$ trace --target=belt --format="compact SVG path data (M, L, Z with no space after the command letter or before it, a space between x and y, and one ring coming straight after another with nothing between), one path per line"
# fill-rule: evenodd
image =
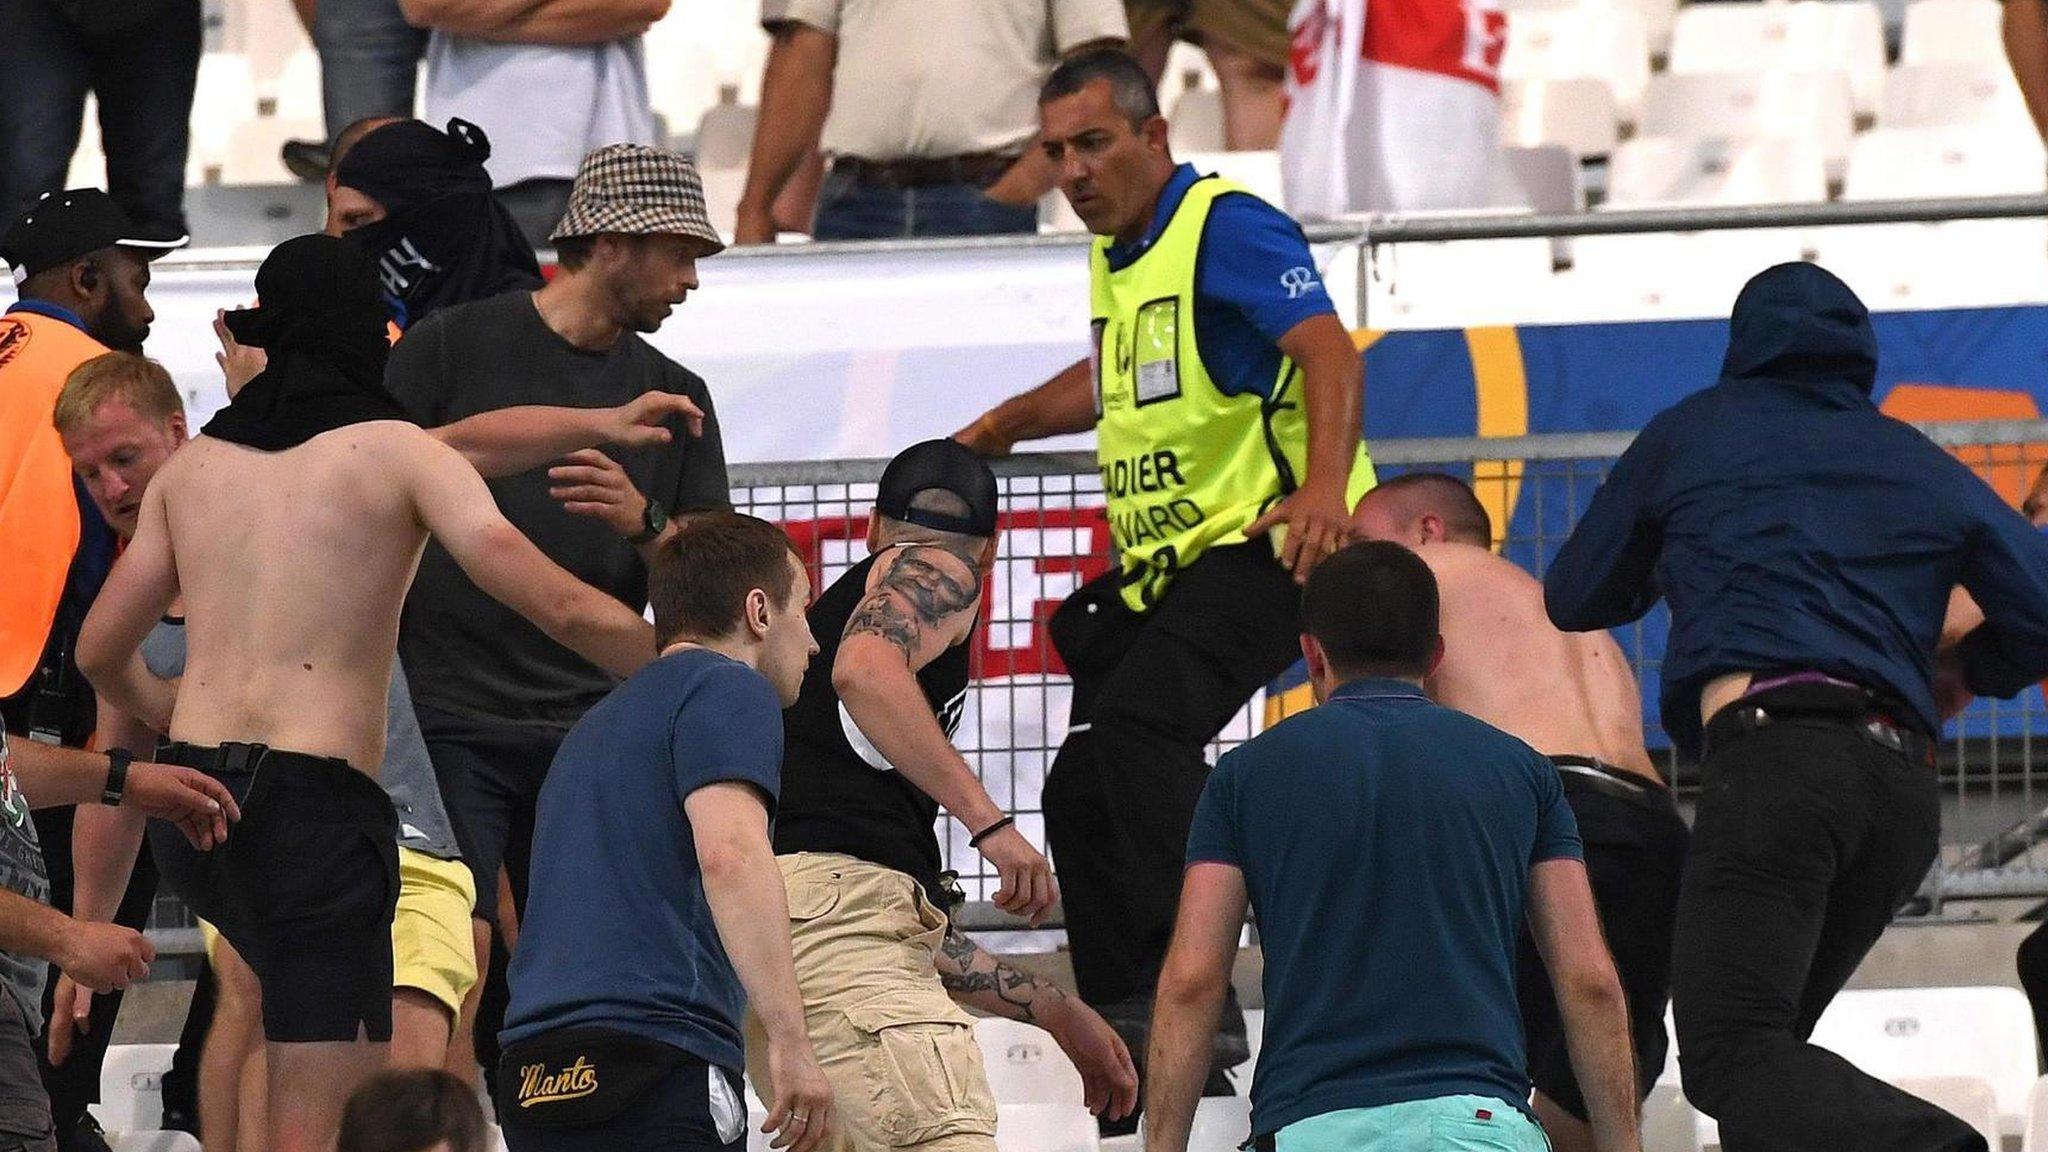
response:
M266 763L308 765L334 765L353 771L346 759L279 750L260 743L227 742L217 746L196 745L182 742L168 742L159 746L154 757L155 761L226 775L253 774Z
M1934 762L1934 741L1929 737L1879 714L1849 715L1824 711L1769 707L1737 701L1716 714L1709 726L1709 744L1714 743L1713 728L1732 728L1740 735L1752 734L1772 724L1799 721L1829 723L1849 728L1872 743L1903 756L1913 762L1932 767Z
M1560 773L1570 774L1575 785L1622 800L1645 800L1668 794L1668 789L1626 772L1597 758L1572 755L1553 755L1548 757Z
M968 184L983 188L1001 178L1017 160L1016 153L978 153L948 157L919 157L880 161L851 156L834 156L831 167L834 172L844 172L858 184L903 189L931 186Z

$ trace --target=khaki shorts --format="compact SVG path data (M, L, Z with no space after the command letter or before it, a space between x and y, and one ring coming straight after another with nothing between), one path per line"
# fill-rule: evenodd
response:
M995 1152L996 1109L970 1016L951 1001L933 963L947 922L908 875L838 854L797 854L778 857L788 895L795 966L812 1046L835 1093L835 1139L825 1146L833 1152L872 1152L910 1148L934 1152ZM771 1102L765 1039L751 1012L747 1021L748 1070L761 1096Z
M401 846L398 850L401 884L392 933L395 988L411 988L427 993L459 1019L463 999L478 980L470 922L475 904L473 882L468 868L462 862L444 860ZM218 950L222 939L214 926L201 919L199 925L208 962L218 967Z
M1210 41L1245 52L1263 64L1284 69L1289 59L1288 19L1293 0L1125 0L1132 44L1139 44L1167 29L1176 37L1200 45Z

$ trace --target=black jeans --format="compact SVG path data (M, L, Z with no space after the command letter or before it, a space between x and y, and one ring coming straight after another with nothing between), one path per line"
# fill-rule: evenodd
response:
M64 188L69 161L79 142L86 94L96 95L102 143L107 160L106 189L146 234L173 237L187 233L183 202L190 119L202 40L201 0L123 0L152 11L136 23L111 32L82 28L49 0L0 0L0 219L10 221L43 193Z
M1298 657L1299 591L1265 542L1212 549L1179 574L1153 610L1140 616L1122 603L1115 570L1071 595L1051 619L1051 637L1074 682L1068 731L1047 778L1043 795L1047 836L1058 873L1077 983L1083 1000L1099 1006L1146 994L1156 982L1176 915L1189 826L1209 771L1204 748L1247 700Z
M1701 793L1679 905L1674 954L1674 1008L1684 1089L1694 1105L1718 1120L1726 1152L1789 1150L1884 1152L1984 1151L1986 1141L1963 1121L1856 1069L1846 1059L1806 1042L1819 1016L1921 881L1938 852L1938 785L1931 766L1878 744L1851 719L1774 710L1774 722L1751 731L1730 707L1709 723ZM1750 698L1770 709L1772 692Z

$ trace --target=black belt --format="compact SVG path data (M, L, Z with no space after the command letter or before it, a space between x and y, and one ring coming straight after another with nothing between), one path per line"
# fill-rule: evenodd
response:
M1597 758L1575 755L1551 755L1547 757L1574 786L1619 799L1633 801L1649 800L1668 795L1668 789L1620 769Z
M1932 767L1934 762L1934 742L1932 738L1876 712L1854 715L1824 710L1754 704L1739 700L1717 712L1706 728L1708 748L1732 736L1750 735L1774 724L1793 722L1823 723L1849 728L1872 743L1902 756L1915 763ZM1716 735L1716 728L1732 730L1729 734Z
M832 159L832 171L847 173L857 184L902 189L933 186L966 184L984 188L1000 179L1018 159L1017 153L978 153L950 157L912 158L878 161L852 156L839 156Z
M187 767L222 775L240 775L253 774L266 763L309 765L313 764L333 765L353 771L346 759L272 749L266 744L229 742L216 746L197 745L181 742L168 742L159 746L154 759L159 762Z

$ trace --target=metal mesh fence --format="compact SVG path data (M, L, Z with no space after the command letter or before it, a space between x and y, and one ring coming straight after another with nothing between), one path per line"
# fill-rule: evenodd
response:
M972 662L974 683L955 741L991 792L1035 844L1045 845L1040 789L1064 733L1068 686L1044 625L1063 597L1110 565L1110 541L1092 455L1061 454L1002 461L1003 535ZM2012 834L2048 805L2048 787L2035 775L2036 733L2048 734L2042 691L2030 688L2012 701L1978 701L1952 725L1939 765L1944 787L1944 856L1930 884L1929 895L2048 895L2048 867L2031 852L2032 838ZM1629 437L1621 433L1482 440L1387 441L1372 445L1382 477L1419 468L1467 477L1495 517L1502 553L1540 577ZM733 499L737 508L785 524L810 563L815 587L823 588L864 557L868 517L882 460L735 466ZM2048 422L1938 426L1928 430L2016 505L2048 460ZM1694 765L1681 761L1655 720L1655 690L1668 615L1661 606L1617 635L1645 685L1647 742L1685 800L1698 786ZM1248 703L1211 745L1212 756L1249 738L1272 720L1306 704L1285 676ZM970 900L986 899L995 878L967 843L968 831L943 815L938 829L948 867L957 871Z

